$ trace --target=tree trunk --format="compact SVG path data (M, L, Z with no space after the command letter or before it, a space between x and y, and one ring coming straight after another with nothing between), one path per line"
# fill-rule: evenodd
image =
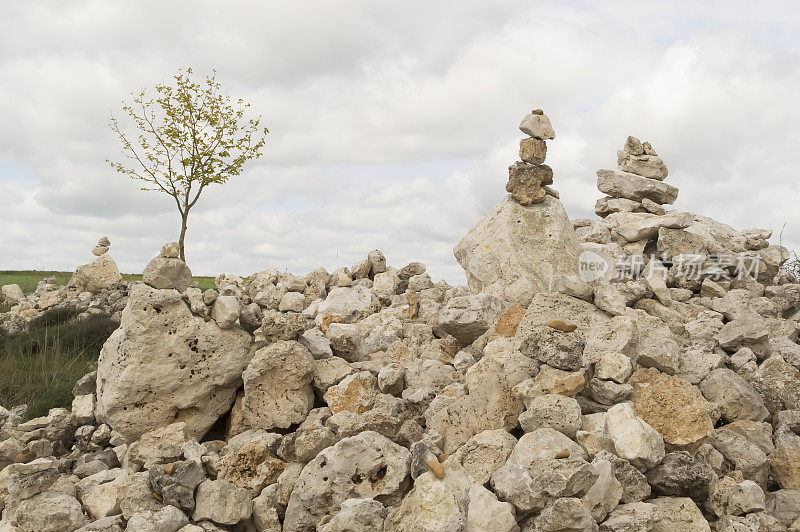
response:
M184 246L185 236L187 228L187 223L188 213L184 214L181 214L182 225L179 240L180 259L186 262L185 255L185 250Z

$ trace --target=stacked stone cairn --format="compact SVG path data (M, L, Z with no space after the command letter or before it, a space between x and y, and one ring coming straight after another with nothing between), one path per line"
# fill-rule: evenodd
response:
M515 186L453 250L468 274L469 288L434 281L419 261L395 269L377 249L351 266L296 275L267 268L244 278L221 274L214 289L200 290L171 242L146 266L143 282L128 283L120 325L104 344L96 370L76 383L72 405L30 420L23 405L0 410L0 532L280 532L474 532L800 531L800 282L779 273L785 249L767 244L768 230L739 231L701 216L677 213L613 212L604 218L570 222L558 198L535 191L546 186L541 179L536 186ZM669 255L737 249L763 257L766 268L740 280L681 281L677 275L615 282L578 277L578 253L610 254L657 247ZM541 165L545 156L526 156L524 164ZM531 127L533 141L553 136Z
M530 137L521 140L519 152L521 160L509 167L509 179L506 185L506 189L516 201L525 206L542 203L548 194L558 198L558 194L548 186L553 184L553 170L544 163L546 157L547 147L546 141L556 138L550 120L541 109L535 109L523 119L519 129Z
M81 320L102 317L118 321L126 304L126 286L113 259L108 253L110 242L107 237L102 237L92 251L97 258L86 264L79 266L66 286L58 286L54 277L46 278L39 282L34 292L27 294L16 284L11 284L0 287L0 302L10 306L8 311L0 314L0 327L6 334L13 335L23 332L28 329L30 323L45 312L64 310L74 311L77 315L76 320Z
M669 173L663 161L659 158L649 142L643 142L629 135L623 148L617 152L618 171L608 170L599 170L597 184L599 190L608 195L596 201L595 212L602 217L614 212L650 212L654 214L664 214L663 204L673 204L678 195L678 189L663 182Z

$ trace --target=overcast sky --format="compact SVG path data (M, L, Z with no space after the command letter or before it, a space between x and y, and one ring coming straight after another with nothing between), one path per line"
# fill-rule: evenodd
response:
M594 216L596 170L616 167L616 152L629 134L650 141L669 167L668 182L681 188L676 208L714 217L737 228L775 228L774 244L784 223L783 244L800 251L800 21L793 2L493 1L421 2L336 1L9 1L0 2L0 224L0 269L72 269L92 258L90 251L101 235L112 239L111 253L123 272L139 272L165 241L176 240L180 223L171 197L141 190L136 182L114 172L104 161L119 158L120 146L106 125L132 91L168 80L178 69L191 67L202 76L213 70L231 96L247 99L271 131L263 156L226 185L208 188L190 215L186 259L195 274L249 273L272 267L303 274L315 268L349 266L377 247L396 268L416 259L426 264L433 278L464 284L463 272L453 258L452 247L504 194L508 166L518 158L519 122L531 108L544 108L557 132L546 157L570 217Z

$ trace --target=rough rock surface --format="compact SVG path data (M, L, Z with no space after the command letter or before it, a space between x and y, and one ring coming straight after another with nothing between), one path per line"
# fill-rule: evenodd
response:
M507 301L527 307L534 293L552 291L556 276L577 274L580 247L561 203L555 198L549 196L541 203L526 207L508 197L497 205L473 227L454 249L455 257L467 273L468 285L472 291L493 294Z
M114 260L106 254L101 256L89 263L77 268L69 283L70 286L74 286L77 292L86 292L97 293L116 284L121 282L122 278Z
M598 202L598 219L567 220L550 185L523 182L497 209L528 215L531 226L508 218L464 247L468 251L492 250L492 260L473 263L506 266L486 286L456 287L434 280L419 261L395 269L378 250L330 274L321 268L302 276L267 268L248 277L220 274L215 289L202 290L193 283L182 290L119 282L92 294L45 278L29 293L6 286L0 323L5 336L36 329L56 315L121 324L104 345L98 369L76 382L71 405L34 418L25 405L0 406L0 531L142 532L450 530L457 531L800 531L800 281L783 264L790 252L769 242L771 231L757 228L739 231L701 215L666 210L660 203L678 194L665 183L667 169L650 144L629 136L618 156L620 187ZM539 109L526 118L517 170L541 174L552 127ZM552 257L580 253L583 269L554 277L553 286L528 290L544 277L528 276L521 264L550 269ZM177 244L162 247L159 264L179 260ZM174 287L187 270L161 268L162 277ZM740 276L725 255L758 264ZM525 193L544 198L542 203L523 206ZM109 241L101 238L96 251L106 258ZM562 238L579 245L552 249ZM551 212L556 218L537 218L529 212Z
M243 372L244 392L242 403L242 411L247 425L254 428L270 429L278 427L285 428L303 421L313 405L314 396L312 385L314 359L306 348L297 341L280 341L258 350Z
M131 287L129 304L123 312L121 324L104 345L98 363L97 385L98 417L127 438L135 439L148 430L176 421L186 421L189 434L199 438L230 408L244 371L252 355L250 335L240 329L222 330L214 323L193 315L176 290L156 290L142 283Z

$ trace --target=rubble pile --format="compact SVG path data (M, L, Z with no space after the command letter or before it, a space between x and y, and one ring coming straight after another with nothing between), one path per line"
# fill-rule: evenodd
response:
M546 115L534 112L522 122L521 161L511 167L507 196L470 230L453 251L467 273L468 288L433 282L424 265L415 261L397 270L376 250L354 265L330 273L321 268L302 276L268 269L245 278L221 274L213 291L190 286L191 272L168 243L146 268L143 281L130 284L119 327L104 345L97 369L75 385L72 409L54 409L45 417L26 420L24 406L0 410L0 531L440 531L800 531L800 283L780 271L787 250L767 243L771 232L755 229L740 232L703 216L666 210L678 191L664 182L668 171L651 146L630 137L618 155L619 172L600 170L597 187L609 197L598 202L600 219L570 221L551 185L553 172L545 170L546 141L555 137Z

